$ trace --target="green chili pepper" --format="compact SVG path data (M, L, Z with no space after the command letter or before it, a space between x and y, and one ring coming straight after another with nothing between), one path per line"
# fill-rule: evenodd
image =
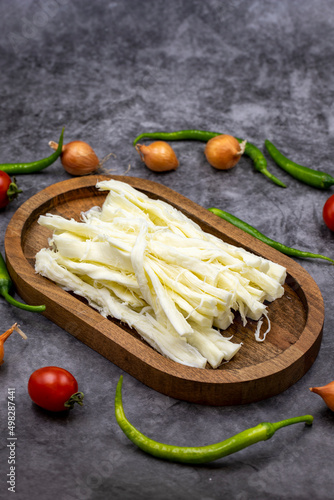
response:
M149 438L136 429L126 418L123 407L121 390L123 377L121 376L117 385L115 400L115 413L118 424L127 437L136 445L145 452L159 458L174 462L178 462L192 464L197 464L210 462L234 453L254 444L271 438L278 429L292 424L304 422L310 426L313 421L313 416L309 415L286 419L275 423L264 422L237 434L232 437L221 442L206 446L198 447L183 447L170 445L157 442Z
M0 252L0 295L2 295L8 303L21 309L33 312L41 312L46 309L45 305L35 306L22 303L14 299L9 293L9 292L12 287L12 282L7 269L7 268L4 260Z
M330 261L330 262L334 263L334 260L328 257L318 254L308 252L292 248L278 242L277 242L266 236L255 228L240 219L229 213L224 211L217 208L209 208L208 210L218 216L237 227L272 247L287 255L300 258L318 258Z
M293 177L298 180L313 187L321 189L327 189L334 184L334 178L330 175L324 172L312 169L298 164L292 161L286 157L268 140L265 141L265 146L269 154L276 164Z
M11 163L4 164L0 164L0 169L10 175L23 174L29 174L34 173L40 171L44 169L50 165L55 162L60 155L62 151L63 139L64 129L63 127L60 137L57 149L55 152L48 157L31 163L17 163L9 164Z
M197 130L180 130L182 131L169 132L142 133L134 139L133 145L135 145L143 138L147 138L170 141L179 140L196 140L204 142L208 142L212 138L221 135L221 133ZM246 144L244 154L252 159L254 164L255 169L267 177L277 185L286 188L285 184L268 171L266 159L260 150L253 144L247 141ZM236 138L240 144L244 139Z

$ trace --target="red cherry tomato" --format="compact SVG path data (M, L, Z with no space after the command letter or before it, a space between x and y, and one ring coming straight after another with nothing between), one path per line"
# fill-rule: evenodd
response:
M82 405L83 394L78 392L78 383L72 374L65 369L53 366L40 368L31 374L28 383L28 391L31 398L37 405L47 410L55 412L63 411L73 407L74 403L77 402ZM72 395L75 398L71 399ZM65 406L66 403L70 406Z
M7 195L7 192L11 183L11 180L8 174L2 171L0 171L0 208L3 208L8 205L10 200L9 199Z
M15 183L15 178L13 182L8 174L0 169L0 209L6 207L9 203L11 201L21 192L18 188Z
M334 231L334 195L332 195L326 202L323 208L323 218L325 223L330 230Z

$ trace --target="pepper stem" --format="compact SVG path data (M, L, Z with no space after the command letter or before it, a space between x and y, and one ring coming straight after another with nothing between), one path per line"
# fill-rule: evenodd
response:
M296 423L299 423L304 422L308 425L312 425L314 419L312 415L303 415L305 416L301 416L287 419L274 423L271 424L274 428L274 432L279 429L286 426L292 425Z
M42 312L46 309L45 305L36 306L23 303L20 302L13 298L6 290L2 288L2 290L0 287L0 293L5 299L8 303L12 305L21 309L33 312Z
M83 404L84 394L81 392L76 392L78 393L74 393L64 404L64 406L68 409L73 409L75 403L80 404L78 405L83 406Z

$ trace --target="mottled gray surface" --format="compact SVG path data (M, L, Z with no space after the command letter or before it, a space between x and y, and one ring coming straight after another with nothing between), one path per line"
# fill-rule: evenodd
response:
M118 156L108 164L119 175L131 164L131 175L162 182L205 207L220 206L253 224L269 236L293 246L334 256L334 238L322 221L322 207L329 195L298 183L269 161L269 168L289 185L285 191L258 174L246 157L230 173L217 172L206 163L201 143L175 143L180 162L179 170L165 175L154 174L144 167L130 143L141 130L196 128L212 129L244 137L262 147L265 138L273 139L296 161L334 173L333 154L334 119L333 114L334 5L332 1L252 1L149 1L99 2L59 0L40 1L16 0L0 3L0 104L1 108L0 137L1 161L31 160L48 155L48 140L57 140L61 127L66 125L66 140L83 139L92 144L100 157L111 151ZM16 334L6 342L6 360L0 371L1 382L0 497L10 498L6 483L7 465L6 387L16 387L17 463L16 498L20 500L39 498L43 500L106 499L178 499L211 500L227 497L239 500L258 499L333 499L333 434L334 418L320 398L307 390L312 385L322 385L334 379L333 328L333 268L324 261L299 261L321 287L326 309L324 336L320 353L311 370L289 390L266 401L239 407L212 408L181 402L155 392L126 374L124 380L124 402L130 420L155 439L187 445L212 443L264 420L272 421L309 412L316 418L313 428L297 426L284 429L272 439L210 465L193 467L165 463L143 454L122 434L113 417L113 395L121 370L41 316L14 309L0 301L2 331L17 321L30 338L26 343ZM25 389L30 373L42 365L60 365L74 373L86 395L85 406L59 418L33 406ZM24 193L0 215L1 252L7 225L18 206L41 189L69 177L57 162L41 174L17 177Z

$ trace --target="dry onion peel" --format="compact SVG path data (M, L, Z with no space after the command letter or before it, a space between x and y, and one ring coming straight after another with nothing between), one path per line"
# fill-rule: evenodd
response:
M14 325L1 335L0 336L0 364L1 366L4 362L4 343L13 332L16 331L23 337L21 338L27 339L27 337L17 324L16 322Z

